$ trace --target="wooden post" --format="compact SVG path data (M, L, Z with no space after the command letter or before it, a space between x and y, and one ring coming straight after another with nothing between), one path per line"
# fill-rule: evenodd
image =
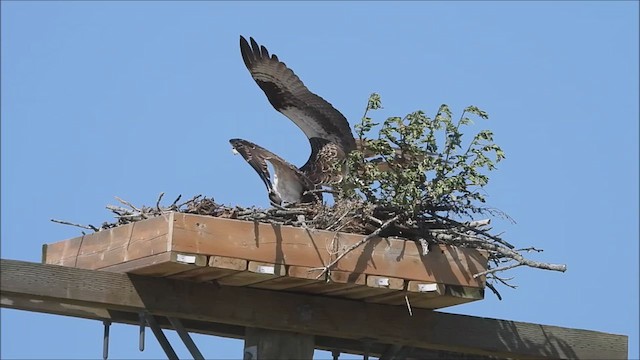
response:
M244 360L284 359L299 360L313 359L314 350L314 336L290 332L247 327L245 331Z

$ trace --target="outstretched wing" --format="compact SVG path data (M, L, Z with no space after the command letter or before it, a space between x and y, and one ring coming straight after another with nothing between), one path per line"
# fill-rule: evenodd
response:
M321 97L309 91L297 75L274 55L270 56L268 50L263 46L258 45L253 38L250 38L250 45L242 35L240 41L241 54L245 64L251 75L259 86L263 90L272 106L291 120L302 130L309 139L316 137L328 140L337 144L343 149L344 153L348 153L356 147L354 138L349 125L345 117L328 102Z
M262 147L249 141L241 139L231 139L229 141L234 149L247 161L261 178L268 190L270 199L274 202L279 204L284 201L286 203L303 201L309 197L301 198L303 192L315 188L315 186L300 170L277 155ZM271 183L271 175L267 165L267 161L272 165L275 173L275 183ZM298 192L295 195L291 192Z

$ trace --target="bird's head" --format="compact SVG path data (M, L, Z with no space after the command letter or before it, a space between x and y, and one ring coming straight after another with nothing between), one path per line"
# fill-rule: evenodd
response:
M271 202L275 204L280 205L282 204L282 200L281 198L275 191L271 190L270 189L268 196Z

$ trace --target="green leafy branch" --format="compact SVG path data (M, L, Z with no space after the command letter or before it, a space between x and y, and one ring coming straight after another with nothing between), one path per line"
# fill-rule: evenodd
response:
M412 217L440 209L467 216L478 213L482 214L496 211L483 206L486 201L483 189L489 182L488 172L496 170L496 164L505 158L504 152L493 140L493 133L489 130L483 130L476 134L464 149L462 127L473 124L469 114L482 119L488 119L487 113L474 106L467 107L458 121L453 121L451 112L447 105L441 105L435 117L430 119L421 109L402 117L389 117L382 124L374 122L369 113L382 107L380 96L372 93L360 123L355 126L356 134L361 145L358 150L351 152L347 161L350 171L344 182L340 185L345 194L352 195L354 191L363 197L365 201L386 207L403 209Z
M370 97L360 123L355 125L358 148L350 153L346 161L349 170L342 182L335 187L338 193L336 204L357 199L369 209L366 216L359 216L377 227L376 233L385 232L380 236L400 236L419 242L426 254L429 244L438 243L482 249L487 252L490 260L488 269L473 276L485 276L493 282L487 282L487 286L500 298L500 294L492 284L497 283L512 287L508 279L499 277L495 273L521 266L525 266L565 272L566 268L563 264L540 263L526 258L521 253L543 251L533 247L517 249L498 235L490 234L490 219L473 220L478 215L500 216L512 221L508 215L499 210L486 206L486 197L484 189L489 183L489 173L497 169L497 164L505 158L505 153L494 141L494 134L489 130L481 130L468 140L464 136L464 131L474 124L472 119L488 120L488 114L475 106L467 106L456 122L448 105L441 105L433 119L420 110L410 113L403 117L393 116L381 122L375 122L370 113L383 107L380 96L374 93ZM467 218L472 221L453 220L457 218ZM323 270L329 271L330 265Z

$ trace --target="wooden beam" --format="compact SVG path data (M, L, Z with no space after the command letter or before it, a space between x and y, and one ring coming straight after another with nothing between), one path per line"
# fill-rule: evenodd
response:
M137 313L100 309L94 309L75 307L63 307L58 303L42 300L35 302L20 297L11 296L3 297L4 301L2 307L66 316L70 316L92 320L102 320L106 319L112 322L138 326L139 320ZM368 348L363 341L323 336L315 336L315 345L317 349L330 351L337 350L343 353L363 354L367 347L369 355L381 357L388 350L391 345L379 342L370 343ZM242 326L191 320L183 320L183 324L187 331L201 334L240 339L244 339L246 329ZM494 360L498 358L492 357L475 356L471 357L465 354L442 351L438 351L405 346L401 348L403 353L410 354L413 359L429 359L450 360L454 359L465 360L479 359ZM160 327L169 330L173 329L167 318L157 317L157 322ZM11 305L6 303L11 300Z
M312 360L314 351L314 336L282 331L271 330L247 327L245 331L244 360L286 359Z
M2 259L0 265L2 276L0 295L3 307L37 311L39 304L47 304L48 311L80 313L89 319L106 310L136 313L145 310L155 315L173 317L188 320L293 332L310 335L355 340L370 338L379 343L402 345L425 349L510 358L595 358L622 359L627 357L628 336L601 333L594 331L451 314L415 308L411 317L404 307L384 305L302 294L298 294L251 288L218 286L208 283L197 283L161 278L155 278Z

